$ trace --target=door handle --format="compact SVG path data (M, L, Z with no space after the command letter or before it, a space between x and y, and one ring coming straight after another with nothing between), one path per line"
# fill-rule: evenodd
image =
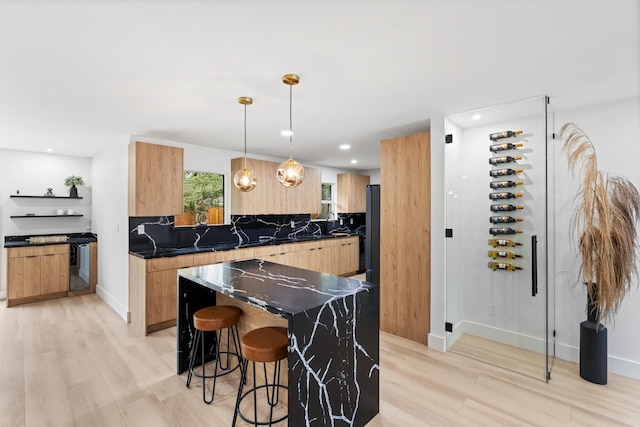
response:
M537 238L536 234L531 236L532 258L532 297L536 296L538 292L537 275Z

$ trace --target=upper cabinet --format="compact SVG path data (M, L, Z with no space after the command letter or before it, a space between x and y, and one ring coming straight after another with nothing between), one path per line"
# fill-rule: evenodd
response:
M231 215L291 214L318 213L321 205L321 174L319 170L308 167L304 168L304 180L299 186L292 188L286 188L279 183L276 177L276 173L279 163L247 158L247 167L253 170L256 175L257 181L256 187L250 192L241 192L232 183L231 188ZM231 159L231 175L235 174L235 172L243 167L243 158Z
M128 208L129 216L150 216L181 215L183 211L183 148L139 142L134 142L129 145L129 193Z
M338 213L362 213L366 212L366 193L367 187L370 183L370 177L366 175L362 175L349 173L337 174L337 209Z

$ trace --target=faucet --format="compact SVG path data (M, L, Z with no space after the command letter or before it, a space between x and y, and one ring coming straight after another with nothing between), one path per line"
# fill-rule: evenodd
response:
M331 210L328 214L327 220L336 219L332 217L336 216L335 215L334 212L331 212Z

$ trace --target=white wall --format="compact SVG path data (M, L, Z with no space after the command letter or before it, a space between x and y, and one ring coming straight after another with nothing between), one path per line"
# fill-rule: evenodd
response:
M566 156L560 152L561 142L557 142L554 155L557 159L554 172L556 176L555 201L556 205L556 255L555 259L557 348L558 357L574 361L579 361L579 323L586 318L585 310L586 294L582 285L572 287L578 276L580 262L575 246L569 236L569 223L573 208L573 202L580 181L571 177L566 170ZM565 122L574 122L584 130L595 146L599 168L613 175L625 176L640 190L640 169L638 165L640 158L640 98L566 111L556 111L556 133ZM640 292L636 281L634 288L624 301L614 323L607 323L608 337L609 371L640 379L640 334L636 331L640 321Z
M431 224L430 228L431 236L431 304L430 315L431 319L430 332L428 336L428 346L433 349L445 351L445 318L446 314L445 261L445 221L444 142L445 136L443 115L435 115L430 118L431 178Z
M91 160L86 158L0 149L0 204L1 218L0 233L4 244L4 237L13 235L64 234L91 231L92 219L92 193ZM19 189L21 195L32 195L43 196L50 187L56 196L69 196L68 189L64 184L64 179L72 175L82 176L86 186L78 186L78 195L84 199L40 199L10 198L11 193L15 195ZM23 215L27 213L34 213L38 215L54 215L57 209L71 209L84 217L54 218L9 218L13 215ZM6 251L3 247L0 251L0 298L6 298Z
M94 215L93 227L98 236L98 282L96 291L124 320L128 318L128 202L127 194L128 188L128 137L124 136L115 141L92 159L92 180L94 184L94 196L93 207Z

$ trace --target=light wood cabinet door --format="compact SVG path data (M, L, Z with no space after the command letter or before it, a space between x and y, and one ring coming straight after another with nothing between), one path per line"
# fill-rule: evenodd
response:
M370 183L370 177L366 175L348 173L344 174L338 174L337 179L337 209L338 213L361 213L366 212L366 193L367 187Z
M41 259L41 272L43 273L41 279L41 294L46 294L51 293L68 291L69 287L69 254L50 253L42 256Z
M178 269L188 267L194 266L194 254L189 254L180 256L158 258L146 260L146 273L144 287L144 295L135 296L138 298L144 298L144 309L145 323L144 328L146 333L150 333L174 325L176 321L177 287ZM139 304L131 304L134 305L139 308Z
M31 300L19 301L18 304L38 300L32 299L50 294L68 292L69 282L69 244L55 245L14 248L7 249L7 291L8 305L13 305L14 301L10 301L24 298L31 298Z
M179 215L183 214L183 148L139 142L134 142L129 145L129 191L128 208L129 216L150 216Z
M247 167L253 170L256 175L257 181L256 187L250 192L241 192L232 184L231 189L231 215L298 214L305 214L318 213L321 203L321 174L319 170L313 168L305 167L305 177L303 181L298 187L292 188L283 187L277 180L276 173L279 163L248 158L246 162ZM243 158L231 159L231 170L232 174L243 167Z
M177 269L171 269L151 273L147 273L146 284L146 311L147 333L153 331L152 325L161 324L165 322L175 321L176 317L177 274Z
M303 182L297 187L293 188L285 188L287 199L287 214L319 214L321 207L322 187L321 176L321 172L315 168L305 167L304 178ZM282 187L279 183L278 185Z
M425 344L430 330L430 214L431 210L430 195L430 134L427 132L385 140L381 141L381 174L380 277L380 330L397 335Z

